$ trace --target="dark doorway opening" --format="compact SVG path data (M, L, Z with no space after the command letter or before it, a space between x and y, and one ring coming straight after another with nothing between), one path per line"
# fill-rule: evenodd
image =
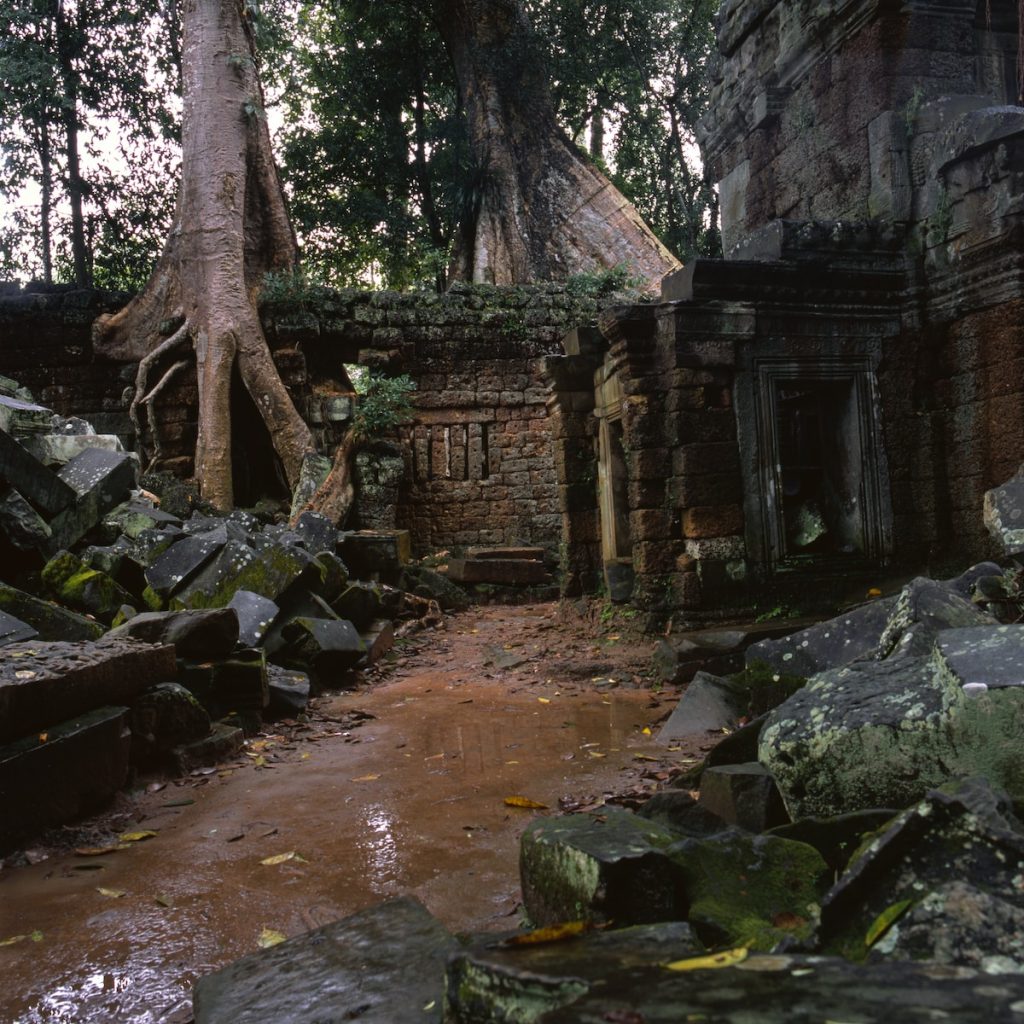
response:
M262 497L283 500L291 496L281 463L274 449L266 426L236 367L233 371L231 391L232 455L234 500L237 507L253 507Z

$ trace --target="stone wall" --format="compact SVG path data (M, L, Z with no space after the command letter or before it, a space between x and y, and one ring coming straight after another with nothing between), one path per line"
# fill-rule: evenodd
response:
M541 363L546 356L561 351L560 338L573 325L593 321L600 301L595 288L554 286L503 289L456 285L446 294L308 290L274 295L262 308L266 332L280 372L323 449L329 451L345 429L351 409L344 365L357 364L391 374L408 373L416 382L414 423L398 432L407 460L399 501L398 523L411 530L418 552L478 545L529 543L557 551L561 535L561 509ZM54 294L0 296L0 372L16 377L59 413L80 415L136 445L123 394L134 383L134 366L94 362L88 331L96 314L118 307L125 297L62 290ZM180 375L159 401L159 467L189 474L196 432L195 374L191 370ZM236 443L247 477L237 482L240 494L248 498L275 482L268 442L248 397L239 386L236 390ZM149 456L153 454L152 437L146 437Z

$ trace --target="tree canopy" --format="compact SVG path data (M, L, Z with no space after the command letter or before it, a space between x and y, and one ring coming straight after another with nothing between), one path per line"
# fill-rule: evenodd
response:
M263 0L258 57L269 97L265 115L275 131L285 187L308 273L332 284L374 283L395 287L427 283L443 286L453 241L479 191L481 170L469 144L465 112L436 18L436 4L412 0L383 4L369 0ZM179 158L180 0L109 0L0 0L0 194L9 209L0 231L0 275L87 281L138 289L152 266L173 215ZM681 258L718 252L716 197L698 160L692 130L704 107L715 0L523 0L550 71L550 90L559 126L595 159L668 247Z

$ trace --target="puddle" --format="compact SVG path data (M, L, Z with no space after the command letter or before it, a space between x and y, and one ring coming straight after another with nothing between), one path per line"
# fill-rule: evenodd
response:
M484 679L482 654L469 654L446 671L411 671L404 679L334 700L327 714L360 708L377 716L361 728L308 746L309 757L260 770L249 764L224 778L212 774L201 785L142 796L143 827L158 830L157 837L95 860L100 870L78 871L84 859L68 855L0 873L0 938L39 931L43 939L0 948L0 1018L26 1024L57 1021L179 1024L189 1019L189 992L195 978L256 949L264 928L294 935L348 915L384 898L410 892L454 930L502 930L518 926L518 836L536 813L505 807L505 796L523 795L557 809L559 797L588 798L626 787L644 768L634 753L664 754L642 730L662 714L644 690L561 692L558 680ZM260 861L292 850L300 855L271 867ZM97 886L126 893L119 899L101 895ZM188 806L166 807L184 796L196 801Z

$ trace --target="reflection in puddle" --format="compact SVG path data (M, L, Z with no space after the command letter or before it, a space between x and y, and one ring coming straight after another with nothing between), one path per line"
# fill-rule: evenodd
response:
M365 808L365 835L357 845L366 857L366 881L373 891L381 895L386 895L393 891L398 875L399 860L397 843L393 830L394 822L386 808L378 804L374 804Z

